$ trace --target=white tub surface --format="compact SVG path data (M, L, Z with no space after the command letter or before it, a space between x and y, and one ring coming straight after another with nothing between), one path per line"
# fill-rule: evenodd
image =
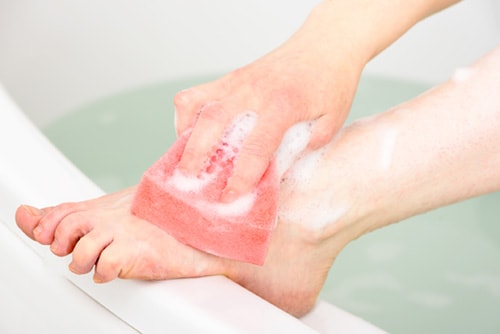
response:
M79 276L71 274L67 268L68 258L58 259L45 247L37 244L26 237L15 227L14 212L19 204L28 203L37 206L46 206L65 201L76 201L100 195L102 191L96 186L62 155L52 145L24 115L0 86L0 259L3 268L0 280L0 333L34 332L41 333L124 333L206 332L229 333L239 332L252 333L311 333L315 332L356 333L377 333L381 331L363 320L324 302L319 302L316 308L307 316L300 320L291 316L223 277L212 277L154 282L118 280L102 285L94 284L89 275Z

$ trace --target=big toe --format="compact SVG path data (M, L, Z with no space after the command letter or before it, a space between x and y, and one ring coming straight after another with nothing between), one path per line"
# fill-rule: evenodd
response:
M43 211L34 207L27 205L22 205L16 210L15 217L16 223L19 228L29 237L35 241L34 231L43 215Z

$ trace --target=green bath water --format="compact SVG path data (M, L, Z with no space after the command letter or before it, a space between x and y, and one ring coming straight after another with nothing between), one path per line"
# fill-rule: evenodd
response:
M500 193L494 193L427 213L371 233L351 243L338 257L320 297L392 333L500 333ZM142 87L93 102L71 112L44 129L45 133L67 157L106 191L111 192L137 183L143 171L165 152L175 138L172 99L177 91L206 81L214 77L200 77L193 79L162 83ZM427 87L423 85L374 77L364 77L361 81L349 120L383 111L424 91Z

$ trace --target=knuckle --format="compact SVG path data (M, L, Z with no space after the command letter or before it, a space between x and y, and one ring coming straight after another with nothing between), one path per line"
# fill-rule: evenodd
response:
M269 141L263 138L265 136L261 136L263 137L253 139L249 141L245 142L241 150L240 157L244 157L248 159L248 157L258 158L260 160L270 160L273 152L270 150Z
M311 141L312 142L318 145L322 146L328 143L331 139L333 135L333 131L329 131L325 129L326 130L316 132L312 134Z
M181 164L183 165L190 164L199 160L202 160L201 157L203 155L202 151L199 146L195 145L186 145L182 155L182 159Z
M203 120L211 122L219 122L224 120L225 112L225 110L221 103L217 101L212 101L203 105L200 109L200 119Z
M261 158L271 159L274 153L282 139L284 132L281 128L268 128L249 136L245 142L242 149L242 154L248 155Z
M180 111L191 103L193 99L193 88L189 89L183 90L175 94L173 101L174 103L175 108L179 110Z

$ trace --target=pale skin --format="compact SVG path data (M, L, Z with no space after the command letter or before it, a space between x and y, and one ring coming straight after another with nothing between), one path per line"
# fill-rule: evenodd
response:
M312 11L302 27L281 46L256 61L214 81L178 93L174 100L176 112L178 134L192 128L191 136L181 160L180 169L190 176L198 174L215 148L225 128L236 115L251 110L259 115L259 121L243 147L235 171L222 196L222 201L230 202L252 190L262 176L280 143L286 130L296 123L307 120L317 120L309 146L313 150L329 142L342 125L348 114L360 75L366 63L398 38L417 22L426 17L459 1L456 0L324 0Z
M53 207L38 209L28 206L20 206L16 213L17 224L27 236L44 245L50 245L52 252L59 256L72 255L70 270L77 274L84 274L94 269L95 282L106 282L118 278L153 280L214 275L224 275L295 316L301 316L311 309L323 285L329 270L340 251L351 241L373 230L428 210L500 189L500 64L500 46L469 68L460 72L451 80L406 103L371 118L360 120L341 130L324 152L308 182L293 178L294 168L281 184L280 210L282 214L274 232L265 265L259 266L228 260L207 254L180 243L159 228L130 214L130 204L135 187L95 199L77 203L66 203ZM312 205L320 198L325 199L329 208L347 204L347 209L326 224L316 224L312 221L285 219L295 207L300 218L300 209Z

